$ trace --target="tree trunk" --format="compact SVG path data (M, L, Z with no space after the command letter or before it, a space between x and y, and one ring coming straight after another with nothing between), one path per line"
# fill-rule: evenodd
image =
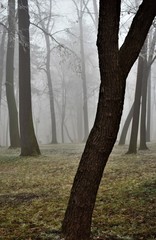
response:
M15 0L9 0L8 3L8 9L9 7L8 14L8 26L9 24L8 31L8 40L7 47L6 66L6 94L8 107L9 117L9 124L10 142L10 148L15 148L20 147L19 129L18 126L18 116L16 104L15 100L14 89L14 56L15 36Z
M30 80L31 82L30 63L30 50L29 31L29 27L30 23L29 18L28 1L26 0L18 0L18 5L19 39L19 114L20 122L21 144L21 156L23 156L40 155L40 151L36 138L34 130L33 122L32 117L31 90L31 87Z
M79 19L80 36L80 45L81 61L81 74L82 82L83 98L83 109L84 125L84 138L83 140L85 143L88 137L89 131L88 114L88 104L87 87L86 72L85 61L84 46L83 27L82 20L82 16L80 16Z
M98 11L97 0L93 0L93 6L94 10L95 18L96 29L98 29Z
M133 104L125 121L121 134L119 142L119 145L124 145L125 143L126 138L129 126L131 121L133 117L134 103Z
M48 36L45 34L44 33L45 37L47 50L46 63L46 71L48 83L49 94L50 102L50 108L51 118L52 134L52 142L50 143L55 144L57 143L56 122L55 112L54 101L54 95L52 81L50 69L50 53L51 55L50 47L50 43L49 36Z
M0 46L0 106L1 108L2 93L2 86L4 74L4 66L5 50L5 42L6 34L6 30L4 30L2 34L2 36Z
M142 100L141 111L141 115L140 132L140 145L139 149L142 150L147 150L148 148L146 144L146 114L147 116L146 112L147 106L146 108L147 104L147 87L148 81L149 69L147 65L147 61L145 58L144 63L143 79L142 84Z
M151 68L150 70L148 82L148 91L147 89L148 93L148 97L147 106L148 104L147 113L147 130L146 137L146 141L149 142L151 141Z
M118 35L120 11L120 0L114 0L106 1L100 0L100 7L98 37L97 44L98 48L101 82L97 112L95 122L88 139L75 177L63 223L62 228L66 240L89 240L91 228L91 220L96 198L96 196L104 169L115 142L119 127L123 107L125 88L125 80L133 64L137 57L142 46L150 26L156 13L156 6L155 1L144 0L136 16L133 21L127 37L119 53L118 48Z
M142 83L143 76L144 62L143 58L140 54L138 61L137 79L136 86L135 94L134 107L133 115L132 126L130 140L129 148L127 153L129 154L136 153L137 151L137 142L138 132L139 124L140 106L141 93Z
M151 65L152 65L154 61L152 60L155 60L155 55L154 57L155 52L156 36L156 29L154 26L153 32L153 36L152 33L149 37L149 47L150 51L149 49L148 65L150 65L149 75L148 82L148 101L147 105L148 103L147 116L147 128L146 141L149 142L150 140L150 132L151 116Z

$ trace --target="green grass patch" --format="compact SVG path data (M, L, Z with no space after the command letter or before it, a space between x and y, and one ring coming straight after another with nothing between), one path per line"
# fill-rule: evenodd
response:
M74 177L84 145L82 144L77 145L71 144L60 144L49 146L42 146L42 156L38 157L19 157L19 150L0 148L0 240L36 240L59 239L59 233ZM137 155L125 155L126 147L115 147L107 165L105 171L100 187L93 216L92 232L94 236L100 236L104 240L122 239L137 240L151 240L156 239L156 180L155 176L156 164L156 148L153 143L150 147L151 151L141 152Z

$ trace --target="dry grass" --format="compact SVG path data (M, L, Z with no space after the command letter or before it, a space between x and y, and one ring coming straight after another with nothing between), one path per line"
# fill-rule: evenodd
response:
M36 240L59 239L59 232L69 195L73 179L84 145L74 145L70 144L60 145L46 146L42 146L42 155L38 158L33 157L29 158L25 158L19 157L19 150L14 150L0 149L0 240ZM151 240L156 239L156 229L155 225L156 219L156 214L155 210L156 202L156 180L155 176L156 162L156 149L154 144L150 146L151 151L141 152L137 155L125 155L126 147L120 147L116 146L109 160L100 188L93 217L93 224L92 231L94 236L101 236L101 239L114 240L112 239Z

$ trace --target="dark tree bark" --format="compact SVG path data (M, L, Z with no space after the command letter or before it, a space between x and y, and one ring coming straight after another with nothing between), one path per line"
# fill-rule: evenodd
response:
M123 45L118 52L118 33L119 29L120 7L121 1L117 0L112 0L106 1L100 0L100 6L98 36L97 44L98 48L101 82L97 112L95 122L88 139L74 180L69 201L62 226L62 230L66 240L88 240L90 236L92 214L94 207L97 193L104 169L117 137L123 107L125 88L125 80L133 64L137 57L146 37L148 31L156 13L156 4L155 0L144 0L133 20L131 27Z
M20 122L21 144L21 156L25 156L38 155L40 154L40 150L35 136L33 123L32 116L31 92L31 86L30 82L31 78L30 67L30 51L29 30L29 24L30 26L29 18L28 1L26 0L18 0L18 11L19 33L19 112Z
M119 143L119 145L124 145L125 143L128 130L128 129L130 125L130 123L133 117L134 103L133 104L128 114L123 127L120 138Z
M7 47L6 66L6 94L8 107L9 119L9 123L10 143L10 148L15 148L20 147L20 141L18 123L18 115L15 98L14 91L14 57L15 37L15 0L9 0L8 3L8 40Z

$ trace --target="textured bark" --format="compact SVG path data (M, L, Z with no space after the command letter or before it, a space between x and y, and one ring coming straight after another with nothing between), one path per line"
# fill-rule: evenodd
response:
M15 37L15 0L9 0L8 3L8 9L9 7L8 14L8 40L7 47L6 66L6 95L8 107L9 119L9 124L10 142L10 148L15 148L20 147L20 141L18 123L18 115L15 98L14 91L14 57Z
M123 127L120 138L119 143L119 145L124 145L125 143L128 130L128 129L130 125L130 123L133 117L134 103L133 104L129 112L129 114L128 114Z
M118 74L118 31L120 2L112 0L108 2L101 2L100 13L102 17L99 24L98 42L99 60L101 75L101 82L99 100L98 108L95 123L87 141L85 149L81 159L71 192L71 194L66 212L62 227L63 232L66 236L65 240L85 240L89 239L90 233L92 212L93 212L96 196L98 189L105 165L116 138L117 130L119 125L119 121L121 113L123 97L120 91L123 91L122 82ZM104 32L107 36L107 39L104 36ZM111 104L112 108L109 108L109 104ZM111 49L109 48L109 44L111 44ZM115 129L115 133L111 131ZM107 141L104 141L106 137ZM118 117L116 118L116 113Z
M90 236L91 226L91 220L96 198L96 196L104 169L117 137L123 107L125 88L125 81L128 73L139 53L156 12L156 5L155 1L149 1L145 0L143 4L140 8L133 22L128 35L123 46L119 52L118 49L118 33L119 27L120 5L121 4L119 0L113 0L105 1L101 0L100 3L99 24L97 46L98 46L99 62L101 81L98 106L95 122L88 139L76 174L72 188L70 197L62 226L62 230L66 240L88 240Z
M19 112L20 122L21 144L21 155L24 156L38 155L40 154L40 150L35 136L33 123L32 116L31 92L31 87L30 80L31 82L30 63L30 52L29 31L29 27L30 23L29 20L28 1L26 0L18 0L18 9L19 37Z

